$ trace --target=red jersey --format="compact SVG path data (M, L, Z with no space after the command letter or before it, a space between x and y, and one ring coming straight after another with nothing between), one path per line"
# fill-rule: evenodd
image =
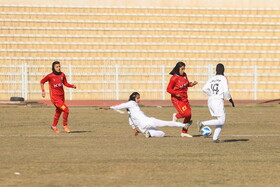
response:
M40 83L43 84L48 81L49 83L49 89L51 98L52 100L55 96L59 96L64 95L64 92L63 85L73 88L75 86L73 85L68 83L66 77L64 73L62 73L59 75L55 75L54 73L50 73L41 80Z
M167 87L167 92L171 94L171 97L176 97L176 95L180 94L180 97L183 99L187 99L188 97L187 90L188 92L189 83L190 83L188 79L186 73L185 75L185 72L183 76L178 76L180 75L175 74L171 77L169 83Z

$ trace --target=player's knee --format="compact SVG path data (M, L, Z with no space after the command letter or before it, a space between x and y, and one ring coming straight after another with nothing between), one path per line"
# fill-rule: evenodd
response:
M61 109L57 108L56 109L56 113L61 113Z
M225 123L225 116L221 116L217 118L219 123L219 125L224 125Z

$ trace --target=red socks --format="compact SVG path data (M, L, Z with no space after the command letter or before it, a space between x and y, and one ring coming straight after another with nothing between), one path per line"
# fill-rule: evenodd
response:
M58 123L61 113L61 111L56 110L56 112L54 116L54 120L52 126L56 127Z
M188 131L188 129L184 128L182 128L182 133L187 133Z
M66 126L67 124L69 112L64 111L63 118L63 126Z

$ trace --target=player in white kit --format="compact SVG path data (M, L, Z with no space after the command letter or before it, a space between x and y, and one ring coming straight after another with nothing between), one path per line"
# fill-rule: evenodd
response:
M130 96L128 102L120 104L115 106L111 106L110 109L116 110L124 109L128 109L127 110L129 114L129 123L134 131L135 137L139 133L143 133L147 138L152 137L164 137L165 133L164 132L157 129L155 128L162 127L173 127L188 128L188 124L184 124L179 122L169 121L165 121L161 120L151 117L147 117L141 110L138 104L140 101L140 94L137 92L133 92ZM110 108L103 108L105 109L109 109Z
M216 75L208 80L206 84L205 84L203 88L203 92L207 94L209 96L208 101L208 107L210 112L212 116L216 118L216 119L205 121L198 121L197 126L198 124L198 131L200 131L203 126L210 126L215 125L216 127L213 136L213 143L220 143L219 136L220 133L225 122L226 117L225 116L224 101L224 97L230 101L233 107L235 107L234 103L230 94L228 87L228 81L226 77L224 75L224 65L222 64L217 64L216 69Z

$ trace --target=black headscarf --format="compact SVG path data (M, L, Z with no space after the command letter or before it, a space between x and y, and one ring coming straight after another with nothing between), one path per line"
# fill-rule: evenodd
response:
M217 63L216 70L216 75L224 75L224 65L220 63L218 65Z
M169 74L173 75L176 74L180 76L183 76L181 75L180 75L179 71L182 66L185 66L185 63L183 62L178 62L171 72Z
M129 96L129 100L127 101L135 101L136 96L141 94L137 93L139 92L134 92Z
M52 64L52 72L53 70L52 74L53 72L55 75L59 75L63 72L59 72L55 71L55 69L54 68L56 64L60 64L60 62L58 61L54 61Z

